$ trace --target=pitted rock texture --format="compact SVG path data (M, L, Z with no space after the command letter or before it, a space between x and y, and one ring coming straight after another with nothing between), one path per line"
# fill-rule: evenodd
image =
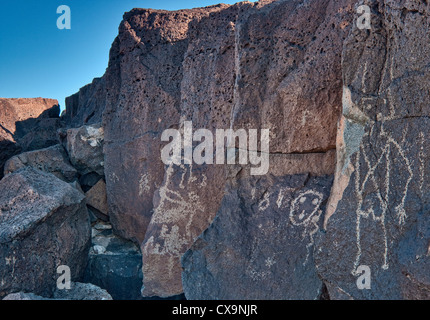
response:
M141 300L141 285L143 276L141 268L142 266L142 256L138 246L131 242L119 237L112 232L112 226L107 223L97 222L92 229L92 248L90 251L89 259L85 273L84 280L99 286L107 290L115 300Z
M340 78L340 54L343 38L346 37L350 8L346 3L312 2L305 5L293 1L289 2L278 1L266 4L241 4L227 8L191 23L190 27L188 49L184 59L181 89L180 120L193 122L194 129L206 128L214 132L215 128L236 129L268 128L272 134L270 141L270 153L284 155L303 155L303 161L312 162L314 154L330 154L335 145L336 125L340 114L342 89ZM180 258L215 216L225 192L226 172L223 166L193 166L167 167L164 181L154 197L154 212L142 246L144 281L142 291L144 295L158 294L164 297L182 292ZM310 168L304 168L297 164L296 174L306 174ZM331 12L338 12L342 8L344 13L336 15L325 14L327 5ZM305 19L313 22L307 25L310 30L302 31ZM301 92L288 91L291 86L305 89ZM330 53L321 52L321 46L330 46ZM318 77L304 77L311 69ZM282 62L278 61L280 56L292 57ZM271 163L271 170L275 170L280 163ZM297 118L300 113L300 121L290 121ZM296 43L300 37L303 43ZM208 104L208 97L213 97ZM300 32L310 36L305 37Z
M345 44L343 70L344 77L343 116L339 129L338 146L338 161L335 185L336 191L330 200L326 220L326 232L321 234L316 257L318 271L327 286L329 295L333 299L430 299L430 280L428 271L430 267L429 248L430 235L429 212L429 162L429 105L428 56L430 48L426 31L429 26L429 6L423 1L381 1L372 3L372 30L354 29ZM371 272L370 289L359 290L356 283L361 275L359 271L361 266L367 266Z
M95 285L88 283L71 282L71 289L59 290L58 288L54 293L54 299L57 300L78 300L76 301L83 300L113 300L111 295L105 290Z
M101 214L108 217L109 211L107 203L106 189L106 185L103 179L101 179L85 194L86 196L86 201L87 205L96 210Z
M19 291L30 292L43 296L50 297L56 287L57 275L57 268L62 265L70 267L72 280L78 280L82 277L85 266L87 262L91 236L89 220L83 195L78 191L52 174L43 172L30 167L26 167L4 177L0 182L0 248L0 297Z

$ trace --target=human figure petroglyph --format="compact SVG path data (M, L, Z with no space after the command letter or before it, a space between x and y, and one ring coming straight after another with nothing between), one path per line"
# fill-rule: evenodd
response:
M406 131L403 132L403 137L400 143L395 140L390 134L385 131L382 125L378 139L387 141L384 146L377 156L374 150L372 154L376 158L376 162L370 159L369 152L365 150L364 144L361 144L359 153L356 159L355 168L355 191L358 201L356 213L356 239L357 251L356 260L351 274L356 274L357 267L360 265L362 252L361 241L362 232L361 227L362 218L369 219L379 224L382 232L384 245L383 260L382 269L386 270L389 268L388 259L388 238L386 224L387 214L391 212L389 205L394 204L394 210L395 216L400 226L404 225L407 218L407 214L405 210L405 203L409 186L413 178L413 174L410 162L401 146L405 141ZM400 186L400 201L396 198L391 197L390 190L391 179L393 172L399 172L400 168L408 176L403 186ZM372 137L374 126L364 137ZM398 167L400 161L406 170ZM382 188L379 187L382 181ZM359 160L363 160L362 164Z
M307 245L306 244L307 253L305 261L303 264L305 266L308 261L310 253L310 250L314 243L314 236L319 229L318 221L319 222L322 211L320 208L323 201L323 194L319 192L312 190L308 190L299 194L291 203L289 219L294 226L303 228L302 237L304 239L309 236L309 241Z

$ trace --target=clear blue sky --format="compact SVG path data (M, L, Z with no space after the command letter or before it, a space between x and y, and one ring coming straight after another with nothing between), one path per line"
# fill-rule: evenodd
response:
M147 8L173 10L206 6L216 4L220 2L232 4L238 1L195 0L40 0L3 0L0 5L0 97L12 98L19 97L41 97L58 99L62 110L64 109L64 98L76 92L83 86L91 82L94 77L99 77L103 75L107 66L110 47L118 32L118 27L122 19L123 13L134 8ZM59 30L56 23L59 16L56 11L59 5L68 5L71 10L71 30Z

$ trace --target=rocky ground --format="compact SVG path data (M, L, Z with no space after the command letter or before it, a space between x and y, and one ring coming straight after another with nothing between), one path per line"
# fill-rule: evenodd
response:
M58 101L46 99L0 99L0 298L24 300L29 299L331 299L430 299L430 233L429 150L430 83L427 76L430 45L428 35L430 8L426 1L375 0L358 2L351 0L263 0L177 11L135 9L125 14L111 49L107 72L66 100L66 111L60 118ZM164 165L160 156L163 130L174 128L183 132L183 121L192 121L194 129L270 129L270 167L267 175L253 176L248 165ZM63 264L71 269L72 290L57 289L57 268ZM357 6L364 4L371 9L371 30L357 27ZM359 285L363 270L370 272L364 289Z

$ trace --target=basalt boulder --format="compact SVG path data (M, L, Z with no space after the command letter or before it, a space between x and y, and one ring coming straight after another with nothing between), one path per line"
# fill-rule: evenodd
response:
M72 281L80 280L87 262L91 233L88 214L85 204L84 195L68 184L51 174L30 167L26 167L4 177L0 182L0 247L0 297L15 292L30 292L41 296L50 297L55 289L59 275L56 271L58 267L64 265L69 267Z
M80 175L85 175L93 172L101 176L104 176L104 156L103 152L104 130L100 124L94 124L80 127L78 128L72 128L67 130L67 147L66 147L71 163L78 171Z
M66 152L61 145L56 145L51 147L44 149L22 153L8 160L5 165L4 174L6 175L28 166L46 172L53 174L60 179L67 182L72 182L77 179L78 174L76 169L71 165Z

